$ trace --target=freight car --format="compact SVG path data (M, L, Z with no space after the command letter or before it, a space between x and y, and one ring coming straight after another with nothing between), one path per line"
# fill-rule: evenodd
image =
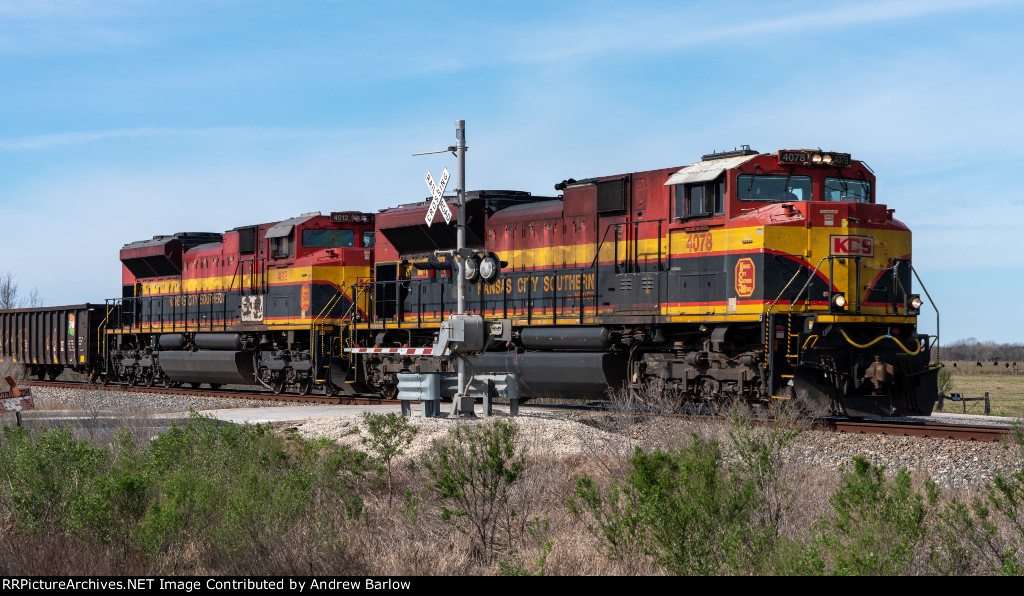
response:
M937 367L929 365L931 338L916 329L922 299L912 291L911 233L876 196L875 173L849 154L802 149L761 154L746 147L738 151L705 155L701 161L686 166L558 183L559 197L497 191L469 193L466 201L469 253L453 262L454 232L451 226L424 224L425 205L402 206L378 213L375 280L359 286L366 317L353 325L349 379L395 396L399 375L449 372L451 363L427 355L443 321L456 309L455 271L465 266L470 283L469 310L489 320L508 319L513 330L509 341L492 342L469 362L476 373L516 373L521 396L602 398L611 390L669 393L681 400L729 401L737 399L767 406L794 399L812 412L856 416L930 414L936 397Z
M23 367L26 372L40 380L47 378L56 379L66 368L93 379L101 372L102 356L97 338L104 311L102 306L84 304L69 306L0 310L0 363Z

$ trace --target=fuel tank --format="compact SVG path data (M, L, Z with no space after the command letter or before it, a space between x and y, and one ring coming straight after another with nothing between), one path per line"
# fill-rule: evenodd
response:
M158 354L160 365L167 377L177 382L232 384L256 384L253 372L253 353L240 351L163 351Z
M626 356L617 353L601 352L539 352L535 353L491 353L469 358L470 374L514 373L519 375L519 391L523 397L600 400L609 398L609 392L620 389L625 382Z

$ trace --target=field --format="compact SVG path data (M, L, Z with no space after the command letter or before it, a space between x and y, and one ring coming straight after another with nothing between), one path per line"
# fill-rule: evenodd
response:
M947 393L954 392L960 393L966 397L982 397L989 392L992 415L1024 418L1024 374L1017 374L1024 372L1024 363L1018 363L1018 371L1008 368L1001 362L996 366L991 362L985 362L979 367L976 362L968 362L956 361L954 367L954 362L946 362L944 370L951 374L951 386ZM983 402L967 402L968 413L982 414ZM946 400L944 411L949 412L962 411L962 404Z

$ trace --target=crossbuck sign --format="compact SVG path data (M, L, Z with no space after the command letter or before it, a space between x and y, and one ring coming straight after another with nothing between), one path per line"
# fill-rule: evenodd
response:
M431 226L436 211L440 209L446 223L450 223L452 214L446 202L443 198L443 194L450 177L449 171L445 168L439 184L435 183L429 170L425 179L426 183L432 194L433 198L425 218L427 225Z

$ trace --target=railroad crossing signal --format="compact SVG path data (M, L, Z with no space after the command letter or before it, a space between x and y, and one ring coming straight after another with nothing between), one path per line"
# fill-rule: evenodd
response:
M443 194L450 177L449 171L445 168L439 184L436 184L430 172L428 170L425 181L432 194L433 198L425 218L427 225L431 226L436 211L440 209L441 213L445 220L446 224L450 223L452 215L446 202L443 198Z

